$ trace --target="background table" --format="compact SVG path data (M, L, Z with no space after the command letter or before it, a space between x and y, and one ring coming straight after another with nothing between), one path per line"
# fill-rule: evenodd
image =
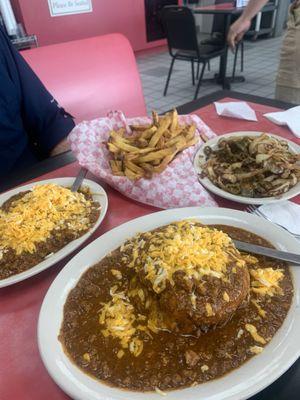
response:
M10 287L0 290L0 400L60 400L69 399L52 380L43 365L38 352L36 329L39 311L43 298L52 282L58 273L72 256L70 256L49 269L34 277ZM231 92L219 92L177 108L180 113L195 112L218 134L241 130L257 130L274 133L299 143L287 128L276 126L263 117L263 113L281 108L288 108L287 104L256 97L243 95ZM103 184L109 199L109 205L107 214L102 224L86 244L110 229L131 219L156 211L156 208L138 203L126 198L114 190ZM29 170L21 177L11 177L6 183L2 184L2 188L24 183L31 178L36 181L43 179L67 176L75 176L79 169L79 165L70 154L65 154L42 163ZM300 359L285 374L269 387L252 398L252 400L289 400L300 398ZM257 113L258 122L250 122L218 117L211 102L217 100L229 100L240 99L248 100ZM245 206L214 196L220 206L244 210ZM300 196L292 200L300 204ZM98 181L95 177L90 175L87 177Z

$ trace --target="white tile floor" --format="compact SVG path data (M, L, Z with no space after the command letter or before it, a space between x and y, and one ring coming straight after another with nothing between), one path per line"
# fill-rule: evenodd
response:
M148 112L154 109L160 113L172 108L193 100L195 88L192 84L191 71L191 67L190 63L180 61L176 61L171 79L167 96L163 96L164 87L171 59L167 51L159 51L161 52L139 55L137 57L137 61L143 86ZM275 88L275 80L279 59L279 54L281 45L282 37L277 38L265 39L259 39L255 42L245 41L245 68L243 74L247 80L243 83L234 83L231 88L232 90L261 96L270 98L274 98ZM210 83L204 83L200 89L199 96L200 97L221 89L221 86ZM211 62L211 72L206 71L204 78L211 78L218 70L219 61L216 59ZM232 74L233 56L234 55L230 54L228 64L228 75ZM239 68L241 63L238 60L237 74L240 74Z

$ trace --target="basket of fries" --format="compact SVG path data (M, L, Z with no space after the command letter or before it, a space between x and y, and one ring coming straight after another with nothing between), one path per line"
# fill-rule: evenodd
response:
M153 111L152 118L144 117L126 119L122 112L117 111L109 113L107 117L89 121L85 121L76 126L69 136L70 145L80 164L89 170L95 175L128 197L141 202L162 208L169 208L202 205L207 206L216 206L215 201L199 182L193 166L193 157L202 142L201 137L211 138L215 135L202 121L197 115L178 116L176 109L160 117Z

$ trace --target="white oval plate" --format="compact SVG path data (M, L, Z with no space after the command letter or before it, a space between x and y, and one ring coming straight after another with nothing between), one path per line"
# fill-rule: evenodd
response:
M87 240L99 226L104 218L107 211L108 203L108 199L106 193L102 187L97 183L87 179L83 180L83 186L88 186L93 194L93 199L101 204L101 211L98 219L95 224L87 233L75 240L69 243L51 256L33 267L25 271L5 279L0 280L0 288L8 286L29 278L52 266L59 261L71 253ZM65 187L69 187L73 184L75 177L65 177L63 178L55 178L31 183L27 185L16 188L0 195L0 206L12 196L24 191L29 190L34 186L50 183L54 183Z
M222 208L209 208L194 207L162 211L138 218L119 226L101 236L76 255L57 276L46 295L41 308L38 324L38 340L39 350L43 361L49 373L58 385L72 398L78 400L156 400L161 399L161 395L151 392L142 393L122 390L108 386L87 375L72 363L64 353L58 337L63 317L63 308L69 292L76 284L85 271L100 260L111 251L138 232L150 230L177 220L188 218L197 218L205 224L225 224L246 229L255 233L265 238L271 242L279 249L294 252L299 251L299 242L284 230L257 216L239 211ZM166 399L175 400L241 400L253 395L272 383L294 363L300 354L299 338L300 324L299 305L300 267L292 268L295 293L291 308L283 325L262 353L254 357L239 368L223 377L196 387L168 392Z
M248 204L268 204L282 201L287 200L300 194L300 181L295 186L285 193L277 197L254 198L235 195L225 191L218 187L206 177L201 179L200 175L202 171L199 161L204 155L203 151L205 146L209 146L213 148L217 148L218 141L222 138L227 138L239 136L246 136L255 137L260 135L264 132L248 131L241 131L237 132L230 133L215 137L204 144L199 149L195 155L194 160L194 167L199 177L199 180L202 185L213 193L227 199L241 203ZM299 154L300 152L300 146L293 142L277 135L267 133L271 136L281 140L285 140L288 144L292 152Z

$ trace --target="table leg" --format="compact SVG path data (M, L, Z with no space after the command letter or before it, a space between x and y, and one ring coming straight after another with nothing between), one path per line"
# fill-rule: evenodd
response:
M227 77L226 74L227 69L228 53L229 47L226 41L225 46L225 51L224 55L220 58L220 62L219 73L217 79L218 83L222 85L223 89L230 90L231 88L231 83L238 82L244 82L245 80L244 76L239 76ZM225 40L227 40L227 36L230 28L231 22L231 15L227 13L226 17L225 28Z
M231 22L231 15L227 13L225 21L225 27L224 31L225 37L225 51L223 57L222 55L220 59L219 76L219 80L222 85L223 89L224 89L230 90L230 83L228 79L226 77L227 65L228 57L228 53L227 36L230 28Z
M228 57L228 46L226 45L225 53L224 54L220 59L220 65L219 70L218 83L222 84L223 89L231 90L229 79L226 78L227 63Z

